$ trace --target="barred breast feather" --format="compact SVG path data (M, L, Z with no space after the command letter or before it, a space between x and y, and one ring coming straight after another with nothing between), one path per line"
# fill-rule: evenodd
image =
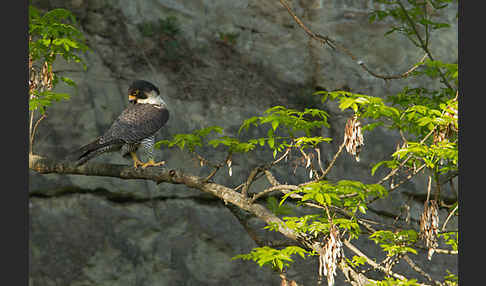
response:
M122 140L126 143L140 143L142 139L149 137L158 131L169 119L169 112L165 106L160 106L149 104L136 104L130 106L124 110L100 139L100 143L103 144L107 142Z

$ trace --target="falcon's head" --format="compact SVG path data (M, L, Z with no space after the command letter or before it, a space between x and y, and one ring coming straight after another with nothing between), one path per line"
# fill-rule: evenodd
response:
M134 104L140 103L143 104L165 104L160 96L160 92L158 88L150 82L143 80L135 80L128 89L128 93L129 103Z

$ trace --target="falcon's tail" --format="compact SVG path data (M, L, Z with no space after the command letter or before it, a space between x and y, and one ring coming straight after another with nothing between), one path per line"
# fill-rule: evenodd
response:
M77 166L81 165L93 158L109 150L113 146L113 142L108 142L100 143L101 136L89 143L70 153L69 158L75 161Z

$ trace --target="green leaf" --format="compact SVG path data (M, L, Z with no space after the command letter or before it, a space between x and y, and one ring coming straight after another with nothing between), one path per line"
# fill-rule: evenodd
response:
M72 79L65 77L61 77L60 79L67 84L74 87L76 86L76 84Z
M272 121L271 125L272 123L272 129L275 131L279 125L279 121Z
M275 139L274 137L270 137L267 142L268 146L272 149L274 149L275 143Z
M379 162L372 167L371 172L371 174L373 177L377 169L381 166L390 162L391 161L381 161Z
M283 206L282 205L288 197L292 195L293 194L295 194L301 192L301 190L293 190L295 191L291 191L285 194L282 198L279 204L279 206Z
M332 202L330 194L325 193L323 194L325 201L325 202L327 205L331 205L331 201Z
M352 98L346 97L348 98L343 98L340 103L339 108L342 110L344 110L351 106L351 105L355 103L355 100Z

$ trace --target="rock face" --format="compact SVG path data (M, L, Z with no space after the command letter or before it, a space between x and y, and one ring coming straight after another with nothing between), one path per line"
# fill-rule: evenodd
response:
M333 143L322 148L323 160L330 161L342 140L344 124L349 114L341 114L334 103L323 106L311 93L317 88L329 90L344 89L382 97L399 92L404 85L418 86L425 81L416 78L385 82L371 76L347 56L316 44L298 27L278 1L166 0L71 1L39 0L32 3L41 8L65 7L75 12L92 51L82 56L88 67L84 72L79 65L58 62L54 68L77 83L76 89L59 85L58 90L71 93L71 100L53 104L49 109L49 117L40 124L34 147L34 153L62 158L68 151L87 143L105 130L127 104L126 90L133 79L145 79L156 83L170 108L170 120L157 136L158 140L211 125L221 125L226 135L235 135L244 119L261 114L269 107L277 105L298 108L313 106L323 108L330 113L331 128L321 132L333 138ZM247 253L256 245L239 222L221 201L182 186L102 177L42 175L30 172L31 221L29 246L31 250L30 269L31 285L279 285L279 275L250 262L230 259L236 254ZM396 74L408 70L423 55L404 38L394 34L383 38L391 23L368 23L367 13L380 5L371 1L347 1L298 0L290 4L311 29L335 39L380 74ZM352 179L375 182L380 174L370 177L370 166L388 157L395 147L400 135L378 128L366 134L360 164L347 154L340 156L329 178ZM391 224L406 202L410 206L411 227L416 227L424 203L419 199L426 189L425 179L419 177L385 200L376 202L368 215ZM457 61L457 4L440 16L451 20L452 28L435 34L431 41L432 52L438 59L450 62ZM224 169L215 179L219 183L236 187L245 179L252 167L273 156L267 152L257 151L249 155L234 158L233 176L229 177ZM208 174L208 169L200 167L188 154L175 150L163 149L156 155L171 167L200 175ZM437 253L430 261L419 261L420 266L436 278L443 277L447 269L457 274L457 258ZM287 276L304 285L314 285L317 275L316 260L298 260ZM282 182L296 183L308 175L300 170L293 177L287 172L288 164L275 170L275 176ZM377 246L364 240L355 243L371 255L380 251ZM116 154L103 156L94 160L125 164L129 163ZM201 151L209 160L223 160L224 153L208 149ZM418 275L406 265L397 265L412 278ZM259 180L253 186L254 190L267 186L267 181ZM255 130L241 136L256 136L265 134L263 130ZM340 273L336 285L342 285L344 279ZM170 17L177 19L178 26L171 25ZM443 195L453 197L451 190L445 190ZM252 224L259 230L263 225L256 221ZM447 213L443 211L440 218L442 223ZM458 225L453 219L449 226Z

